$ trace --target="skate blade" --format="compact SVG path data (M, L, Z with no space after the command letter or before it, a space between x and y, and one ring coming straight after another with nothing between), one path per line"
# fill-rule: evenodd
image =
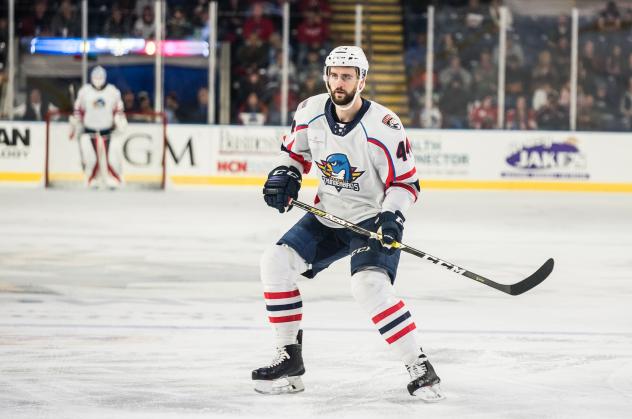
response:
M446 398L440 388L440 386L438 383L431 386L426 386L421 388L414 392L413 396L418 397L423 401L428 403L432 403L440 401Z
M275 380L255 380L255 391L262 394L269 394L271 395L296 393L304 391L305 388L300 377L286 377Z

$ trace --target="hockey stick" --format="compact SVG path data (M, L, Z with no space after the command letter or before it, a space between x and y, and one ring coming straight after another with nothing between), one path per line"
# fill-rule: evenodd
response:
M553 269L554 265L554 260L550 258L534 273L525 279L513 284L507 285L498 283L487 278L422 251L416 249L402 243L394 242L393 247L397 248L404 252L408 253L446 268L450 271L456 273L508 294L513 295L519 295L533 288L542 282L549 276ZM290 200L290 205L298 207L308 212L342 226L356 233L370 238L381 239L379 234L365 229L355 224L297 200Z

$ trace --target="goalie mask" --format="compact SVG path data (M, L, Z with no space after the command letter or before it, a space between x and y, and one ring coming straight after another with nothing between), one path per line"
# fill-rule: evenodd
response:
M338 46L332 50L325 60L325 65L323 69L323 79L326 85L328 93L334 102L333 94L329 85L329 73L331 67L355 67L358 80L355 86L355 93L347 105L336 105L337 109L346 110L352 107L356 99L365 86L365 82L369 68L369 63L362 49L356 46Z
M107 78L107 74L105 69L100 66L96 66L92 71L90 77L90 82L96 89L101 90L105 86Z

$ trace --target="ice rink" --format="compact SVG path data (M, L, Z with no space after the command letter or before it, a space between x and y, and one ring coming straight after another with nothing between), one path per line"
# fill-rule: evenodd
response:
M298 208L282 216L264 205L259 188L218 188L192 192L28 190L0 188L0 418L376 418L632 418L632 195L543 192L458 191L425 191L407 218L404 242L505 284L527 277L550 256L557 261L551 278L524 295L512 297L408 255L402 256L396 287L416 319L420 340L443 381L446 401L428 405L407 395L408 374L350 295L347 258L315 278L299 283L304 302L305 393L269 397L253 392L250 371L273 360L273 341L257 276L260 253L303 214ZM315 189L304 189L300 198L311 204Z

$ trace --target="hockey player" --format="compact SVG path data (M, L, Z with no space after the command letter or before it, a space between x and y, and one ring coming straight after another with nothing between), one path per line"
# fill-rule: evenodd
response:
M365 238L308 213L299 220L280 240L265 251L261 260L261 277L269 320L276 334L277 356L270 365L254 370L255 390L264 393L298 392L304 390L301 378L305 371L302 358L302 300L296 281L300 274L310 279L340 258L351 255L351 292L393 351L404 363L410 375L409 393L426 401L437 401L444 398L439 386L440 380L417 341L414 321L403 300L396 297L393 285L401 252L391 247L393 241L401 242L406 211L417 199L420 190L410 143L399 119L393 112L377 103L362 98L360 94L365 87L369 64L361 48L352 46L340 46L331 51L325 62L323 76L328 92L308 98L299 105L289 135L284 139L278 165L270 173L263 189L265 202L282 213L291 209L291 200L297 198L303 173L308 173L313 163L317 166L320 181L314 204L324 210L382 235L382 240Z
M121 171L121 158L119 148L112 145L112 133L122 133L127 128L127 123L120 91L114 86L106 83L107 75L104 67L98 66L92 70L90 77L90 83L85 85L79 90L74 106L74 112L70 119L71 127L70 139L79 138L84 169L87 183L89 187L98 187L101 183L110 188L115 188L120 186L122 182Z

